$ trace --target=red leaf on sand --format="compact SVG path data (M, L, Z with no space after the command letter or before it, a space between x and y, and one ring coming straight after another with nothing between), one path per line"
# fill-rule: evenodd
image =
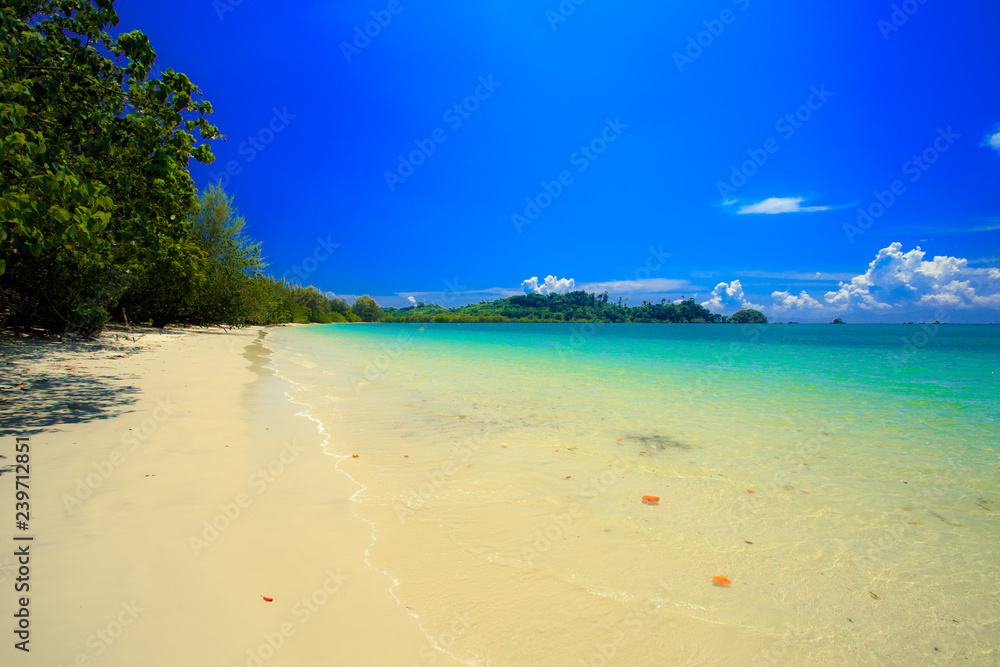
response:
M262 599L267 602L272 602L273 600L273 598L262 596L264 595L261 595Z

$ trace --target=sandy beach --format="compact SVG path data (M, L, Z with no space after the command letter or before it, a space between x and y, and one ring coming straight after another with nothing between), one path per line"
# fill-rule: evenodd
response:
M992 571L992 474L966 488L979 469L956 459L950 478L915 460L919 438L880 448L908 452L889 485L852 472L847 460L866 438L851 434L850 404L835 421L835 434L793 429L751 401L763 390L717 396L724 405L750 405L737 439L699 425L694 406L675 414L661 405L681 404L686 374L667 366L665 381L642 377L643 362L616 384L607 352L565 369L523 328L493 347L463 328L437 327L421 333L383 326L107 331L94 342L0 338L0 455L0 500L7 516L0 559L0 615L7 621L0 665L220 665L231 667L286 665L540 665L855 664L869 655L890 664L917 664L919 656L965 657L972 664L991 664L996 597L980 595ZM809 406L787 397L801 429L814 422ZM648 343L632 340L630 353L649 362ZM697 369L700 344L687 342L688 365ZM18 460L17 444L27 437L29 459ZM618 338L588 340L595 353ZM716 585L714 575L728 575L732 584ZM813 442L814 456L795 447Z
M4 421L0 495L8 518L0 574L0 615L7 620L0 663L19 665L391 665L456 664L428 642L415 617L391 595L392 580L364 563L373 528L352 514L350 496L360 488L335 470L338 460L324 452L325 435L287 399L288 385L265 369L264 330L255 328L225 333L221 330L142 331L134 344L121 333L105 332L96 342L78 343L3 337L0 362ZM15 529L15 437L30 436L30 519L27 531ZM28 653L14 647L22 596L28 599ZM29 545L27 591L14 592L19 566L13 550Z

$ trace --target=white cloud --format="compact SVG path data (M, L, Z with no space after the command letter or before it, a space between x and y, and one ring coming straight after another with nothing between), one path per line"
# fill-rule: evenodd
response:
M417 300L412 296L406 296L407 300L412 304L416 304L417 302Z
M740 280L735 280L730 283L722 282L718 283L712 292L709 299L700 304L714 312L734 312L741 309L751 308L760 310L764 307L753 303L746 299Z
M784 198L772 197L754 204L746 205L740 207L738 214L770 214L824 211L829 210L830 206L817 206L801 207L804 197L788 197Z
M823 305L803 290L798 296L794 295L787 291L774 291L771 295L773 302L771 310L778 314L795 311L813 311L822 309Z
M879 251L864 273L840 281L837 288L826 292L821 298L803 290L796 294L792 291L778 290L771 292L771 304L767 308L752 304L739 280L719 283L703 305L711 310L727 312L739 308L753 308L777 315L795 313L814 319L853 314L867 321L885 321L903 314L928 314L932 311L962 310L968 313L960 319L993 318L986 311L1000 309L1000 269L995 267L975 268L970 265L984 261L937 255L931 260L925 260L925 253L919 246L905 253L901 243L896 242ZM826 279L839 274L747 271L739 275L791 280ZM934 319L944 319L948 314L934 312Z
M555 276L548 275L540 286L537 277L532 277L526 280L522 281L521 286L525 294L536 293L540 294L559 293L564 293L573 290L575 286L575 279L559 279Z
M993 268L970 268L966 259L947 256L935 256L932 261L924 261L925 253L918 247L906 253L902 252L902 245L897 242L880 251L865 273L855 277L849 282L841 283L838 290L825 294L825 300L832 308L843 309L857 308L864 311L877 312L925 308L952 308L1000 307L1000 270Z
M986 137L983 142L983 145L990 147L1000 152L1000 131L994 134Z

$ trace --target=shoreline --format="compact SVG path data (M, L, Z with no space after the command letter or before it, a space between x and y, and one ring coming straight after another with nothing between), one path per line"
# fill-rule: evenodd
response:
M27 593L13 593L13 555L0 560L0 615L12 620L20 595L28 595L30 616L28 654L7 645L0 652L23 665L171 664L184 663L236 665L373 664L458 664L433 648L415 620L391 595L392 581L363 562L372 537L371 527L353 514L351 497L359 488L336 469L336 459L323 453L326 436L290 402L290 385L270 369L264 328L228 331L190 329L138 336L138 343L115 341L110 331L91 343L15 339L3 341L2 397L14 418L4 421L2 454L13 463L15 436L30 435L31 458L30 587ZM0 498L14 505L14 475L0 474Z
M783 337L747 341L734 353L728 338L665 335L652 339L593 336L568 360L557 352L572 344L569 325L551 335L482 334L501 328L443 326L415 334L403 326L279 331L271 347L282 374L299 383L311 412L336 434L329 447L364 488L354 510L379 528L370 559L400 582L396 594L454 655L477 664L658 664L665 651L679 664L769 661L776 665L845 661L872 655L891 661L919 661L949 641L953 655L984 660L991 600L975 592L991 577L988 501L996 492L973 444L996 430L981 421L931 437L926 428L951 424L949 405L933 402L942 392L921 380L953 367L964 379L989 378L974 350L953 359L942 351L921 356L916 376L897 378L888 391L876 389L879 377L890 373L895 341L872 334L837 375L829 372L840 350L804 341L790 356ZM952 399L973 408L989 397L973 383ZM454 640L445 632L464 613L473 624ZM740 355L724 373L705 375L727 353ZM865 400L878 397L881 422L873 429ZM662 497L657 509L638 502L643 493ZM731 576L732 587L715 585L719 574ZM985 509L962 500L987 498ZM911 428L917 417L925 432Z
M141 332L138 341L57 342L20 339L0 343L0 401L4 402L0 497L13 514L12 458L15 435L31 435L31 488L30 655L3 646L15 665L195 664L253 667L320 664L452 665L461 664L657 664L666 652L680 665L773 658L777 665L872 654L891 660L925 654L951 637L959 653L980 660L984 637L955 634L985 632L989 601L974 593L990 575L977 560L992 514L961 499L993 497L992 486L963 482L978 462L974 457L941 478L930 452L911 458L923 441L904 428L908 412L891 403L880 441L865 445L866 424L839 410L818 412L796 399L779 402L797 415L794 425L754 401L753 387L722 394L692 413L663 411L712 355L704 344L666 343L686 365L663 367L659 394L641 391L651 380L640 374L606 392L617 361L580 360L570 373L537 340L478 347L459 337L398 339L390 329L256 329ZM0 555L0 614L15 622L13 541ZM739 437L702 427L715 408L744 405ZM875 448L910 456L880 459L887 469L874 475L843 475ZM962 561L966 584L925 560L945 563L960 538L971 549ZM627 361L659 359L660 344L636 342ZM910 613L916 600L950 605L946 613ZM910 643L890 647L878 627L895 628ZM762 345L755 357L761 365L783 349ZM637 502L646 492L663 498L658 509ZM846 627L853 632L847 646L829 641ZM805 360L820 364L831 352L819 347ZM732 588L710 584L720 572L732 576ZM585 351L599 353L603 342L595 337ZM494 363L495 374L469 372ZM907 550L918 539L922 556Z

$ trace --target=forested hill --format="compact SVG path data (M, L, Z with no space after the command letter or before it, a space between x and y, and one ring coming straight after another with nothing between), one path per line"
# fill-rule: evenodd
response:
M585 321L629 323L708 323L760 321L766 322L766 318L756 311L740 311L730 318L711 312L690 298L674 303L663 299L658 303L644 301L639 305L630 307L623 299L610 303L607 291L599 295L582 291L563 293L521 295L449 309L438 305L421 303L404 308L386 308L382 322L561 322Z

